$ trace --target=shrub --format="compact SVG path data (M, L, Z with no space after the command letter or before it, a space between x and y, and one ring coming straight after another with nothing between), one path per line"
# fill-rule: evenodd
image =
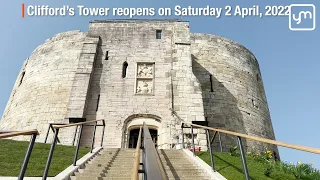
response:
M279 172L275 172L277 173L272 173L272 175L270 177L274 180L296 180L296 179L293 175Z
M270 168L271 166L271 170L266 169L266 173L270 171L269 176L270 177L274 179L280 179L278 178L282 177L282 179L292 179L292 178L287 178L287 175L292 177L296 180L320 180L320 171L312 167L312 165L308 164L304 164L300 162L299 161L297 165L293 165L291 162L290 164L282 162L272 162Z
M237 156L241 155L237 152L238 146L233 146L235 147L231 147L229 150L231 156Z
M268 166L264 173L266 177L267 175L269 178L272 171L272 167L270 166Z

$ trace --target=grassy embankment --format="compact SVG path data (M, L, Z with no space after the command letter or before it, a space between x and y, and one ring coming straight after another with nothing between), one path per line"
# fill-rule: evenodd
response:
M29 144L29 142L25 142L9 140L0 139L0 176L18 176ZM25 176L26 177L31 177L42 176L45 166L50 148L50 144L35 143L29 162ZM75 146L67 146L57 145L54 152L49 171L49 176L55 176L73 163L73 161L75 150ZM89 152L89 148L80 148L78 158L79 159Z

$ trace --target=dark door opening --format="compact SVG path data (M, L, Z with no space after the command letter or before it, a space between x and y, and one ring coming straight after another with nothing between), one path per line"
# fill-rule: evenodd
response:
M139 129L132 129L131 131L130 129L129 142L129 146L127 147L132 148L136 148L139 134ZM157 130L151 129L149 129L149 131L151 135L151 137L153 141L154 142L156 147L157 147L158 135ZM143 139L143 133L141 138Z

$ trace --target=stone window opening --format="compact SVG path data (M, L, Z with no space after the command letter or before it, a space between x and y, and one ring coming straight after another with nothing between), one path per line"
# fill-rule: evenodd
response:
M253 107L257 108L258 109L260 108L258 106L254 99L251 99L251 100Z
M213 92L213 84L212 75L210 75L210 88L211 86L210 92Z
M256 77L257 75L257 80L258 82L261 81L261 78L258 72L257 74Z
M22 83L25 75L25 71L23 71L21 77L19 85L19 87Z
M105 58L105 60L108 60L109 59L108 52L110 51L106 51Z
M162 31L163 30L156 30L156 39L161 39Z
M126 61L123 63L122 74L122 78L125 78L126 77L128 64Z
M100 99L100 93L98 96L97 102L96 111L98 111Z

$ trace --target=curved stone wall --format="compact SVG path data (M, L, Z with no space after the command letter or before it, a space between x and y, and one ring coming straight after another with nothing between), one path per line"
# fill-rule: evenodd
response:
M48 123L62 123L66 115L70 92L75 72L77 68L78 60L86 33L78 31L70 31L58 34L35 49L31 56L26 60L19 74L10 97L2 118L0 125L0 130L21 130L38 129L41 134L36 140L43 142L48 128ZM18 137L18 139L22 139L22 137Z
M71 117L80 118L85 117L89 120L98 119L105 119L107 124L104 136L104 147L127 147L128 125L126 120L134 115L142 116L152 115L151 119L161 119L158 124L159 148L174 148L181 143L181 122L201 121L208 120L210 126L267 138L274 139L274 135L258 62L252 53L242 46L230 40L218 36L203 34L190 34L189 23L182 21L133 21L97 21L90 24L88 33L72 31L59 34L39 46L25 62L17 79L0 123L0 130L13 130L38 129L41 134L37 141L43 142L48 128L48 123L66 123L65 118ZM237 145L235 138L221 134L216 138L215 145L216 150L228 151L230 147ZM71 145L75 128L66 128L60 132L59 137L63 144ZM206 136L204 131L195 129L196 144L206 151ZM92 127L85 127L81 145L90 145L92 140ZM273 150L277 153L276 147L268 146L250 141L245 141L246 148L255 146L260 150L266 147ZM184 141L190 144L190 131L186 129ZM100 144L102 128L98 127L96 141ZM160 30L162 34L161 39L156 38L156 33Z
M262 80L258 62L252 53L244 47L232 41L225 38L213 35L203 34L192 34L191 41L193 71L201 85L205 114L210 126L262 137L273 139L275 138ZM226 151L232 146L237 145L235 138L221 134L222 149ZM247 141L246 146L251 147L255 146L260 149L267 147L277 152L276 148L255 142ZM216 147L220 150L219 138L216 138Z

